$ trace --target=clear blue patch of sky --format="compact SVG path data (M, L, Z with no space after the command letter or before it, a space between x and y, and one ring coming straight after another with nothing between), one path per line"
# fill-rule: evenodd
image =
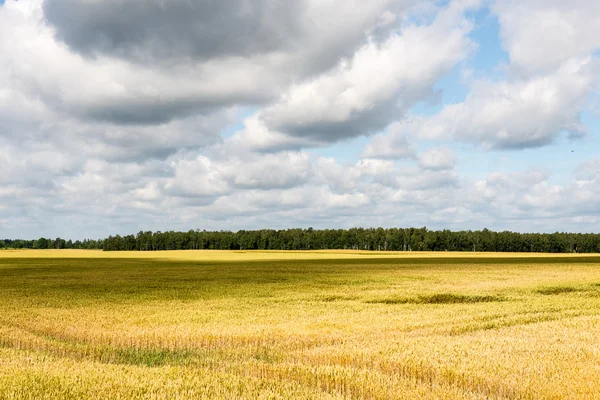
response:
M0 0L0 7L4 4L5 0Z
M497 17L490 11L488 7L484 7L468 15L475 25L470 37L478 46L477 50L473 57L468 61L469 67L473 69L475 78L479 77L480 72L487 78L499 78L504 77L502 66L509 64L509 56L502 46L500 35L500 26Z

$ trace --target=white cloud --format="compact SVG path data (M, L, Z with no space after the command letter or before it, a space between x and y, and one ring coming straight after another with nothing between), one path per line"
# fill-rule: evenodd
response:
M511 68L519 73L549 73L571 59L587 56L600 47L600 35L598 35L600 15L600 3L593 0L498 0L493 4L492 9L499 18L502 42L509 54L511 62Z
M429 118L414 121L406 126L406 130L411 130L422 138L466 141L479 144L486 148L518 148L537 147L549 144L564 131L573 136L583 135L585 131L580 122L580 115L592 90L596 77L597 63L593 58L570 60L552 73L522 80L494 82L484 81L476 81L464 102L446 105L439 113Z
M406 137L414 135L421 139L470 142L488 149L520 149L549 145L563 133L572 138L583 136L587 131L581 122L581 116L591 96L598 92L598 59L592 53L600 47L600 36L596 34L599 28L595 22L600 14L600 7L593 1L579 1L572 3L533 0L529 1L498 1L491 6L499 19L503 43L510 55L509 75L505 80L491 81L484 78L473 81L466 99L459 103L445 105L439 113L429 117L411 116L398 124L394 132L386 136L377 136L365 149L366 154L377 154L376 148L384 156L398 146L395 142L401 141Z
M237 159L229 160L221 166L222 172L228 181L233 185L240 188L262 189L285 188L294 187L307 182L312 175L311 166L308 156L302 153L281 153L277 154L267 154L256 159Z
M363 151L362 157L367 158L394 159L412 159L416 157L417 145L413 143L407 134L402 123L393 123L388 129L386 135L376 135L367 145Z
M391 121L403 115L410 106L431 96L434 83L457 63L469 55L475 45L467 37L473 25L463 16L465 9L473 5L456 2L441 11L430 25L408 25L397 34L393 34L383 43L369 42L357 51L351 59L341 61L336 68L315 78L291 86L276 103L265 108L247 122L246 129L238 134L261 149L273 148L322 145L344 139L369 134L385 128Z
M194 159L184 159L173 162L172 167L174 171L173 177L169 179L165 185L165 190L169 195L178 196L200 198L215 198L229 192L230 188L217 169L214 162L204 156L199 156Z
M282 89L292 81L326 70L337 63L340 57L351 55L357 46L364 42L369 29L378 24L380 16L391 9L404 13L410 2L394 0L376 0L365 4L353 0L354 5L339 1L298 2L293 5L267 0L240 7L237 0L211 4L205 2L194 5L186 1L176 0L168 4L158 1L145 2L119 0L109 5L103 2L44 2L33 0L26 6L11 1L5 4L0 13L0 51L3 55L3 67L11 73L11 85L18 85L18 92L32 98L41 98L48 107L61 112L76 115L81 119L128 124L151 124L168 122L181 117L208 113L215 109L242 104L260 104L275 98ZM277 14L286 16L278 21ZM335 9L336 19L331 19Z
M456 161L456 155L453 149L446 148L442 147L443 148L433 148L426 151L419 156L419 164L423 169L434 170L445 170L454 168Z
M511 57L505 80L489 80L467 60L478 46L469 11L479 7L478 1L422 2L395 0L302 0L291 4L275 0L202 2L193 11L185 0L136 2L131 0L46 2L9 0L0 10L0 225L5 236L97 236L151 229L239 229L273 227L429 226L436 228L562 229L577 228L579 223L600 220L599 160L572 167L575 175L559 184L544 170L508 172L477 164L489 174L475 182L459 174L456 165L465 166L453 150L461 141L492 149L513 149L550 145L562 134L581 135L586 129L579 117L597 86L598 6L593 2L498 2L492 7L501 24L502 42ZM470 93L462 103L443 105L439 113L429 117L406 115L412 105L435 98L438 79L457 69L472 70ZM364 144L369 134L375 134L361 152L356 143ZM213 24L215 12L223 18ZM95 24L86 23L94 12ZM324 147L308 152L298 149Z

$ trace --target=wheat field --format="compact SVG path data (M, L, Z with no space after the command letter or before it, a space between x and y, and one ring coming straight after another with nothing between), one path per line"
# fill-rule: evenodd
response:
M600 399L600 256L519 254L411 253L386 253L331 251L309 252L256 252L190 251L150 253L111 253L95 251L4 251L0 251L0 399L172 399L176 398L237 399Z

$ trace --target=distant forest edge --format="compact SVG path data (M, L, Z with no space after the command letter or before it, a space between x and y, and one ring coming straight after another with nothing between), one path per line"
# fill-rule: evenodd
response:
M140 232L136 235L110 236L105 239L76 241L60 239L12 240L0 240L0 249L102 249L106 251L145 251L210 249L231 250L306 250L341 249L379 251L433 251L498 252L591 253L600 253L600 234L562 233L536 233L496 232L486 229L479 231L470 231L430 230L424 228L393 228L389 229L377 228L359 228L331 230L301 229L240 231L236 232L224 231L217 232L194 230L186 232Z

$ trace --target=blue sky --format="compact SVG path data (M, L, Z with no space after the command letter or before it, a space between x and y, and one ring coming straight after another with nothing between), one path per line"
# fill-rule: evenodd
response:
M600 5L594 1L563 2L470 0L405 2L398 0L336 0L325 2L301 0L272 13L268 0L257 0L245 15L233 12L243 0L219 3L197 0L148 1L143 7L134 0L41 2L0 2L0 53L4 74L0 71L0 162L5 170L0 179L0 237L95 237L149 230L298 228L346 228L354 226L427 226L434 229L490 229L543 232L562 231L594 232L600 230L600 109L598 105L600 38L596 22L600 17ZM269 10L270 19L256 18Z
M460 159L465 161L456 166L461 175L483 180L489 172L500 167L503 171L515 172L531 169L544 169L550 171L550 182L564 185L573 179L574 169L581 162L592 159L600 154L600 147L597 139L600 125L598 115L585 108L581 114L581 121L587 132L587 137L577 140L559 139L551 146L513 151L479 151L470 146L454 146ZM501 80L506 78L505 68L510 64L509 54L502 47L500 36L500 28L497 17L492 13L489 7L483 7L471 15L476 26L470 36L478 47L472 58L455 67L451 75L440 78L435 86L435 90L441 90L443 95L439 104L435 105L419 104L412 109L414 114L432 115L439 111L446 104L463 102L470 90L462 78L464 70L471 70L473 79Z
M501 150L495 151L482 150L470 145L460 143L451 145L457 153L460 161L457 165L457 169L461 176L477 179L484 179L488 173L497 169L509 172L515 172L533 169L543 169L551 172L549 179L552 183L566 185L573 179L574 169L581 161L589 160L600 154L600 147L597 140L599 124L598 115L585 108L581 114L581 121L588 133L584 139L573 140L560 138L550 146L512 151ZM506 67L510 62L509 55L502 47L498 20L488 7L482 7L469 15L475 26L469 37L477 44L477 49L472 56L454 67L450 74L441 77L436 83L433 90L442 94L438 102L425 101L417 104L411 109L411 114L429 116L436 114L447 104L463 102L469 93L469 85L465 78L465 71L469 71L470 79L482 79L494 81L506 79ZM368 141L367 137L362 137L330 147L313 150L314 154L322 156L331 156L346 162L352 162L359 158L362 150ZM442 141L424 141L418 144L421 150L448 144Z

